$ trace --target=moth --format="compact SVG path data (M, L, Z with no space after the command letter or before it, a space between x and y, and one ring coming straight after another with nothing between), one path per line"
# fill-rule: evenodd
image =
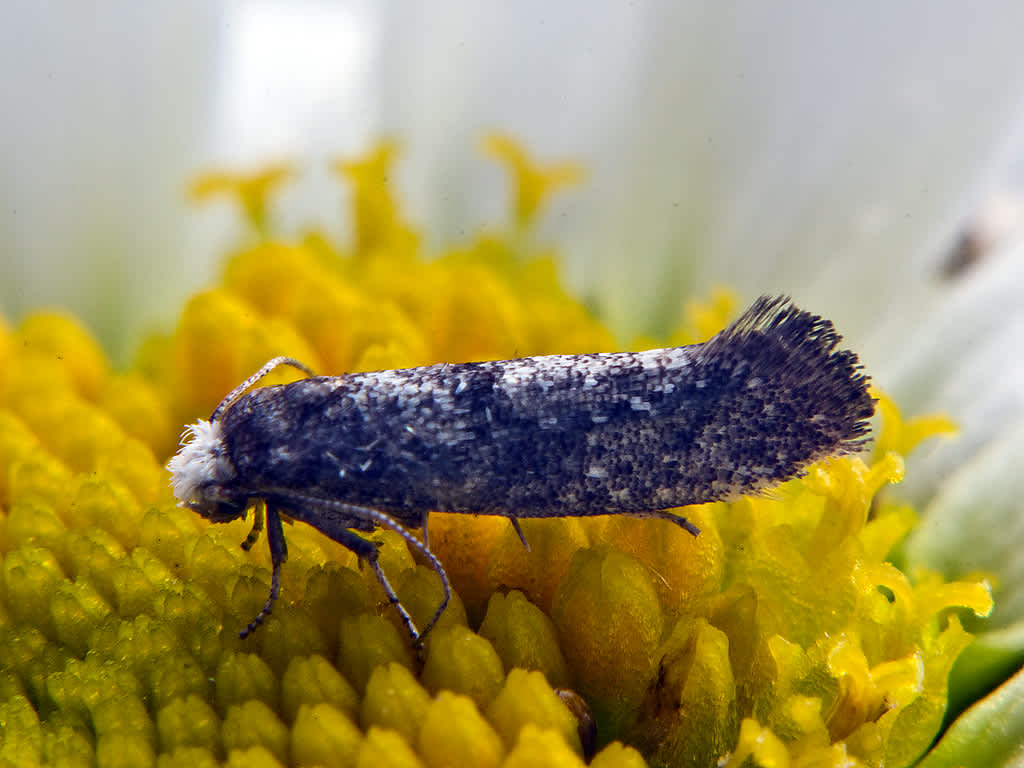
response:
M861 449L875 405L855 353L837 348L841 339L830 321L795 307L787 298L761 297L733 324L705 343L637 352L544 356L315 377L302 362L277 356L225 397L209 418L186 427L180 449L168 463L174 494L181 504L213 522L233 521L256 509L253 529L243 546L251 546L259 536L264 508L272 568L272 584L266 605L240 635L245 638L269 615L280 592L280 572L287 555L281 515L306 523L352 551L371 567L417 647L447 607L451 589L443 566L431 551L425 527L430 511L505 516L526 545L517 519L622 514L667 520L697 536L694 524L665 510L753 493L797 475L815 460ZM365 535L379 526L394 530L438 572L444 599L420 632L378 563L378 545ZM249 391L267 373L284 364L302 370L311 378ZM410 531L423 527L423 541Z

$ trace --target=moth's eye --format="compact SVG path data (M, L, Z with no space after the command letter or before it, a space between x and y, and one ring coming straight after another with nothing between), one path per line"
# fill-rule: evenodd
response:
M247 508L247 504L228 501L202 501L190 503L188 506L194 511L212 522L227 522L244 516Z

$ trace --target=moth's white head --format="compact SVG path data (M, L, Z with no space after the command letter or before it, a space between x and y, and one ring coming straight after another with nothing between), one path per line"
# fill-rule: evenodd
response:
M217 497L219 492L235 478L235 471L228 456L219 421L207 421L202 419L187 427L182 435L182 447L167 463L174 495L183 506L205 505Z

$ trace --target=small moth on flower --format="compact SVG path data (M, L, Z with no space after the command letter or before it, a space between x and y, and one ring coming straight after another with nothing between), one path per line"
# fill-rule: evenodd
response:
M796 308L788 299L762 297L729 327L705 343L643 352L547 356L350 374L336 377L314 376L300 361L276 357L225 397L209 418L187 426L179 452L168 462L174 494L181 504L215 523L244 518L250 506L257 508L253 529L243 546L250 547L261 531L263 506L272 563L272 586L266 605L240 635L246 637L269 615L280 590L280 569L287 555L281 513L312 526L367 561L418 646L446 608L451 591L444 568L431 551L425 530L429 511L506 516L526 545L517 518L624 514L668 520L697 536L698 528L666 509L719 500L754 492L796 476L812 461L861 448L875 407L855 354L836 348L841 338L828 320ZM395 530L430 563L441 579L445 597L420 633L378 564L378 545L361 534L379 526ZM281 364L296 367L312 378L245 392ZM407 529L425 527L422 543Z

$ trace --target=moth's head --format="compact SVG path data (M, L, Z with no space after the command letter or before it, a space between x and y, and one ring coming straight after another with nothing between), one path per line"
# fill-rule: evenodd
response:
M248 505L248 498L231 491L236 475L225 445L219 420L200 420L186 428L182 436L182 448L166 463L171 475L171 486L180 506L189 508L213 522L226 522L244 516Z

